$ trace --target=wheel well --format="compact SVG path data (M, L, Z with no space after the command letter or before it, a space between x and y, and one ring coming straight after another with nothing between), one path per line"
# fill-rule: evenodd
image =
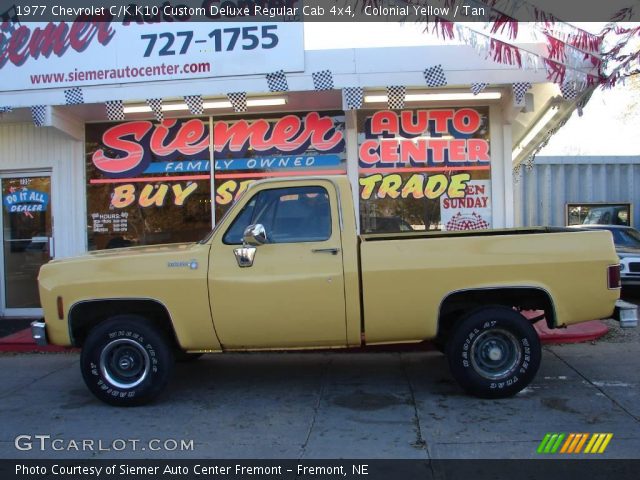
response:
M544 310L544 317L534 318L534 323L544 318L549 328L555 328L556 322L556 314L552 300L548 292L539 288L532 287L530 288L498 288L471 290L456 292L447 296L441 305L438 320L438 331L437 338L441 341L445 341L457 320L466 313L484 306L497 305L524 310Z
M80 302L72 306L68 315L70 334L73 345L78 347L82 346L89 333L95 326L116 315L127 314L140 315L150 320L174 342L177 348L179 344L167 308L157 301L144 299L136 300L126 300L97 300Z

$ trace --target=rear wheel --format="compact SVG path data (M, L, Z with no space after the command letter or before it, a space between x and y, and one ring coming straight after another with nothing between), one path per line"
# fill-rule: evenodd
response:
M173 368L174 360L170 342L163 333L146 318L135 315L120 315L100 324L90 332L83 346L80 363L83 377L87 386L96 397L109 404L119 406L133 406L147 403L156 397L166 386Z
M541 359L541 349L538 334L527 319L514 310L506 307L497 306L483 308L473 312L459 322L454 329L447 344L447 355L452 375L466 392L484 398L502 398L514 395L528 385L536 375Z

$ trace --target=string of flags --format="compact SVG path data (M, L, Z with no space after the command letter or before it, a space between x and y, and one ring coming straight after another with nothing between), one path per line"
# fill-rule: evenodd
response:
M332 72L329 70L321 70L323 71L312 72L312 78L315 91L321 91L330 90L334 89L334 84Z
M247 111L247 92L232 92L227 94L227 98L228 98L231 104L234 111L238 113L245 112Z
M189 109L189 112L193 115L202 115L204 110L203 103L203 99L201 95L187 95L183 97L185 102Z
M512 84L512 88L514 99L515 104L521 104L524 100L526 94L528 90L532 89L532 84L529 82L518 82Z
M346 87L342 89L343 99L343 105L346 110L351 110L360 109L362 106L364 98L364 87Z
M122 100L111 100L105 102L105 106L108 120L111 121L123 121L125 118L124 108L124 104Z
M82 89L78 87L73 88L64 90L65 102L66 105L73 105L84 104L84 98L83 94Z
M569 75L567 65L548 59L477 32L465 26L456 25L457 36L465 41L477 51L501 63L509 63L525 68L546 66L549 80L558 83L563 98L569 101L578 98L582 90L593 82L588 74ZM593 46L592 39L583 38L579 41L565 32L547 26L543 33L553 39L550 43L549 54L551 58L566 61L571 52L589 53ZM448 85L448 80L441 63L422 70L426 86L430 88L440 88ZM361 109L364 99L364 87L342 87L343 109L348 110ZM388 85L387 90L387 108L392 109L405 109L407 87L400 85ZM333 72L329 69L312 72L313 89L318 92L336 89ZM265 75L269 92L289 92L289 87L287 77L283 69ZM125 119L123 100L111 100L104 102L108 121L121 121ZM247 112L247 92L227 92L227 97L235 113ZM202 95L185 95L183 98L191 115L202 115L204 111ZM76 105L85 103L83 91L79 86L64 90L65 105ZM532 88L531 82L517 82L512 84L515 105L522 104L527 91ZM146 101L158 122L164 121L163 98L151 98ZM471 82L470 89L473 95L478 95L490 85L486 82ZM43 125L41 106L33 106L32 115L35 125ZM441 28L446 23L448 35L455 39L453 24L449 22L439 22ZM0 114L11 111L10 107L0 107Z
M387 86L388 109L403 109L405 105L406 91L406 86L401 86L394 85L392 86Z
M162 122L164 120L164 116L162 108L163 101L162 98L152 98L145 101L151 109L155 117L158 122Z
M268 86L269 92L284 92L289 91L289 88L285 72L282 70L266 74L266 78Z
M448 84L447 80L441 65L439 64L425 69L423 73L427 86L432 88L439 87L443 87Z
M473 94L473 95L477 95L485 90L486 88L489 84L484 82L475 82L471 84L471 88L470 89Z
M31 107L31 113L33 124L37 127L41 127L45 125L47 110L47 105L36 105Z

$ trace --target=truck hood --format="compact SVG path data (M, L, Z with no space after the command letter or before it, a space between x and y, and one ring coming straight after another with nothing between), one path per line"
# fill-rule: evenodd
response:
M136 256L146 254L157 254L186 253L194 247L201 244L191 242L186 243L181 243L158 245L152 245L131 247L92 251L78 256L59 259L55 259L49 262L53 264L72 261L96 259L121 258L131 256Z

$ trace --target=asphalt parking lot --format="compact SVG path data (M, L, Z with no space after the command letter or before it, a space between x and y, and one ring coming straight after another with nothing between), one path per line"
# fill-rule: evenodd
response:
M301 459L336 458L393 458L416 459L462 458L537 458L536 448L547 432L611 432L614 436L603 456L610 458L640 458L640 345L638 329L622 331L614 330L597 343L545 346L542 366L534 383L514 398L495 401L472 398L463 394L449 375L445 358L437 352L224 354L206 356L194 363L178 365L169 389L151 406L125 409L109 407L96 400L83 385L78 364L79 354L4 354L0 356L0 458L278 458ZM73 441L94 440L92 449L73 449ZM22 451L14 446L18 435L30 435L32 440L21 440ZM50 435L43 451L35 435ZM179 450L180 440L185 440L186 451Z

